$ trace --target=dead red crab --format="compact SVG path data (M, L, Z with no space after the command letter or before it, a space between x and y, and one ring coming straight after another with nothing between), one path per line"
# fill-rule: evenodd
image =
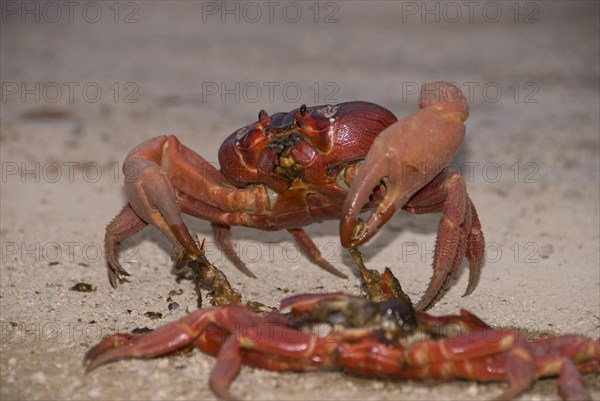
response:
M151 358L172 353L194 345L218 359L209 379L212 390L221 398L233 399L229 389L242 364L275 371L309 371L321 369L335 369L366 377L393 379L463 379L477 381L507 381L510 385L498 399L511 399L526 391L537 378L558 376L558 391L564 400L589 400L590 396L583 384L582 373L600 372L600 339L595 340L579 335L550 336L531 340L513 329L493 329L468 311L462 309L459 315L435 317L422 312L414 312L411 303L398 299L376 303L366 299L342 294L296 295L282 301L281 308L290 308L298 320L292 321L280 314L258 315L238 304L232 304L217 308L200 309L177 321L145 334L120 333L106 338L87 352L84 361L88 371L110 362L128 358ZM325 324L331 329L322 336L310 329Z
M420 110L399 121L389 110L371 103L357 102L311 107L303 106L288 113L277 113L270 116L264 111L259 112L258 121L236 131L224 141L219 152L220 170L179 142L175 136L156 137L139 145L130 152L124 164L125 186L129 202L107 227L105 239L110 283L115 287L129 275L121 266L118 259L119 243L150 224L155 225L176 246L179 260L192 260L200 256L200 248L182 220L182 213L210 221L217 241L236 266L249 276L255 277L235 253L230 237L230 227L240 225L266 230L287 229L310 260L331 273L346 277L322 257L317 247L301 227L327 219L340 219L340 241L351 253L360 270L362 280L371 299L380 300L389 297L379 286L380 274L365 267L357 247L370 240L399 208L416 214L442 212L436 242L433 266L434 274L423 297L415 307L420 310L427 308L445 292L465 256L470 262L469 283L464 295L471 293L477 285L484 249L484 240L476 210L468 196L463 178L455 169L446 167L463 140L468 110L467 101L456 86L443 82L423 84L419 104ZM375 208L366 223L358 218L360 212Z

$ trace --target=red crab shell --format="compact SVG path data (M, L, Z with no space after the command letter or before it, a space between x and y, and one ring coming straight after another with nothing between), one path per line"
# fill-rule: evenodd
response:
M335 182L341 169L353 161L364 159L377 135L398 119L388 110L370 102L350 102L334 105L325 105L310 107L303 106L288 113L276 113L270 116L264 111L260 112L258 121L237 130L224 141L219 151L219 162L224 176L236 186L244 186L256 183L265 183L281 193L297 178L308 184L317 185L331 184Z

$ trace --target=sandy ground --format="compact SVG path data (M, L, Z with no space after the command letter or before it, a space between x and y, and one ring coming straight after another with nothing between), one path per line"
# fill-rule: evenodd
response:
M478 3L471 11L462 2L407 2L249 3L139 1L126 3L98 2L77 5L3 2L1 32L1 240L2 246L1 289L0 395L2 399L213 399L206 380L215 360L198 352L166 359L121 362L85 375L80 364L85 351L105 334L142 327L156 327L196 309L192 283L175 281L169 258L170 244L152 227L133 237L120 256L133 278L115 291L107 282L102 242L105 226L125 202L121 164L130 148L153 136L170 133L215 163L220 142L233 130L255 120L258 110L287 111L302 103L319 104L361 99L379 103L402 117L416 109L415 88L423 82L441 79L458 83L469 98L471 111L465 143L454 160L467 180L469 193L479 211L488 245L485 265L478 290L463 299L467 273L430 312L443 315L466 307L494 325L600 336L599 144L599 28L597 3L569 2ZM299 255L287 232L267 233L236 227L233 235L243 257L259 279L245 278L215 249L208 222L188 219L189 226L209 243L209 258L226 273L244 296L273 306L287 294L332 291L359 293L357 274L347 253L339 247L337 222L327 222L307 228L327 258L352 278L344 281L321 271ZM244 399L488 399L502 392L504 384L390 382L352 378L339 373L283 374L243 368L232 390ZM431 254L439 215L413 216L400 212L364 250L369 267L391 267L413 299L422 295L430 275ZM541 380L523 399L557 399L555 379ZM585 377L595 399L600 397L599 375ZM86 293L69 290L78 282L92 283L98 290ZM180 289L184 292L172 298L180 307L169 311L169 291ZM163 318L153 321L146 312L160 312Z

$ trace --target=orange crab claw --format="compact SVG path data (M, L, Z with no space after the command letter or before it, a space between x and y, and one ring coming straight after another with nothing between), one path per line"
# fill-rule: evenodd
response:
M424 187L449 163L461 144L465 134L464 122L468 116L468 106L465 98L456 86L443 82L434 82L423 85L419 102L420 110L388 127L378 136L367 155L365 162L354 180L345 203L343 218L341 222L341 237L342 245L348 248L355 248L367 241L386 223L396 210L402 208L417 191ZM366 223L357 222L358 215L368 202L373 190L382 183L385 189L385 197Z
M439 297L458 268L468 249L474 252L473 258L481 261L483 254L483 235L478 232L478 241L470 244L456 229L465 228L467 237L473 225L473 213L461 175L446 167L460 146L465 134L464 122L468 116L468 103L456 86L443 82L434 82L423 85L419 102L420 110L388 127L378 136L367 155L364 163L354 179L345 203L340 228L341 244L352 251L373 237L398 209L403 208L413 213L444 212L438 233L438 243L442 248L435 254L434 267L435 273L424 297L417 305L418 310L427 308ZM377 188L383 189L383 198L366 222L357 218ZM479 273L479 266L475 266L467 293L474 289Z

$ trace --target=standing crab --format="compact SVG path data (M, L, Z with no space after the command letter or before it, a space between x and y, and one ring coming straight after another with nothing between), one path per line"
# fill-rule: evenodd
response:
M200 256L200 248L182 220L182 213L210 221L217 241L237 268L249 276L255 277L235 253L230 238L230 227L240 225L266 230L287 229L310 260L326 270L341 277L346 277L323 258L317 247L301 227L328 219L340 219L341 244L350 251L358 267L370 298L376 300L401 295L400 287L382 289L380 274L365 267L357 248L374 236L399 208L416 214L443 212L438 230L433 264L434 274L423 297L416 305L417 309L427 309L445 292L465 256L470 262L469 282L465 295L471 293L477 285L484 249L484 240L476 210L467 194L464 180L457 171L446 166L458 149L465 134L464 122L468 116L468 103L457 86L442 81L422 85L418 111L399 121L385 108L368 102L354 102L312 107L303 106L290 112L270 115L261 110L257 121L236 131L225 140L219 151L220 170L179 142L175 136L156 137L137 146L129 154L124 164L125 187L129 202L107 227L105 239L110 284L114 287L128 275L118 261L118 244L150 223L156 226L176 246L180 261L193 260ZM360 212L375 208L366 223L358 218Z
M558 376L558 391L564 400L591 400L582 380L582 373L600 372L600 339L594 340L581 335L571 334L530 339L522 333L508 328L492 328L468 311L462 309L460 314L437 317L414 311L410 303L398 298L375 303L367 299L339 294L308 294L295 296L282 301L281 308L291 308L297 320L293 321L278 313L260 316L237 304L201 309L177 321L145 334L118 333L105 338L86 353L84 363L88 372L104 364L127 358L147 358L160 356L187 349L194 345L217 359L209 380L211 388L219 398L234 399L229 389L242 364L275 371L311 371L319 369L334 369L365 377L396 379L462 379L485 382L506 381L510 384L497 400L509 400L526 391L537 378ZM330 325L330 332L325 335L310 330L315 325Z

